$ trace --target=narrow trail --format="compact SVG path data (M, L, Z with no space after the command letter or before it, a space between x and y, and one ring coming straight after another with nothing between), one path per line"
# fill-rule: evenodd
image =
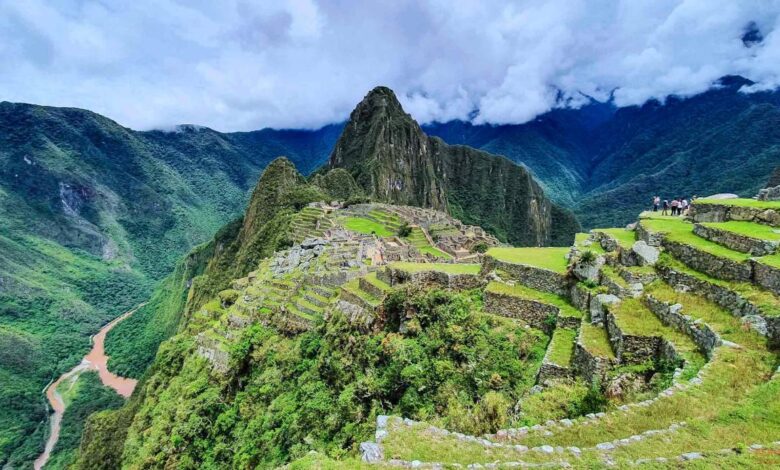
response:
M59 438L61 427L62 418L67 407L57 387L68 380L72 386L81 373L87 371L97 371L103 385L113 389L124 398L128 398L132 393L137 383L135 379L125 378L112 373L107 368L108 357L105 353L105 337L112 328L135 312L145 304L141 304L133 309L126 312L113 320L100 329L92 338L93 345L89 353L85 355L80 364L62 375L45 389L46 398L53 410L50 420L50 434L45 446L44 450L34 463L34 470L40 470L46 464Z

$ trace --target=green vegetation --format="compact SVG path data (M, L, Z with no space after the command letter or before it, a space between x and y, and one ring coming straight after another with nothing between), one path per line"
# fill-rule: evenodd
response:
M710 254L735 261L742 262L749 259L751 255L735 251L710 241L697 236L692 232L693 228L692 224L680 218L669 218L661 216L647 216L648 213L643 213L643 217L640 222L648 231L665 233L669 240L688 245Z
M727 199L714 199L700 198L696 200L696 204L710 204L730 206L741 207L746 207L764 209L776 209L780 208L780 201L761 201L754 199L745 198Z
M552 305L560 309L560 315L565 317L582 318L583 313L570 304L567 300L558 295L537 290L528 287L521 284L508 284L503 282L491 281L486 288L486 291L500 294L513 296L546 304Z
M581 232L576 234L574 246L580 251L588 250L592 252L597 255L601 255L607 252L602 248L600 244L590 239L592 234L588 233ZM591 241L586 245L585 241Z
M566 258L570 248L559 247L551 248L521 248L499 247L493 247L487 251L486 255L501 261L532 266L541 268L560 273L566 272L568 264Z
M725 221L727 222L715 223L703 223L702 225L734 233L761 240L780 241L780 234L777 230L779 229L767 225L743 221Z
M585 320L580 327L580 336L582 344L589 352L595 356L611 359L615 359L615 356L605 328L594 325Z
M383 225L375 221L369 219L358 217L346 217L342 224L348 230L366 234L375 234L381 237L389 237L394 235L392 231L391 231Z
M724 287L737 293L758 307L764 315L775 316L780 315L780 297L751 283L741 282L727 281L715 278L694 270L674 258L666 253L662 253L659 259L659 263L669 267L677 271L718 286Z
M102 436L113 432L111 421L116 418L115 425L130 428L123 449L82 444L81 462L119 461L119 451L127 464L144 461L147 466L178 465L202 465L214 467L270 467L303 457L312 448L336 460L354 451L358 443L373 435L375 415L387 413L399 414L472 433L491 431L512 421L512 404L532 387L547 341L542 333L526 329L508 319L481 313L478 293L451 293L436 290L427 292L394 291L385 302L386 325L377 333L359 333L339 311L313 331L290 337L256 323L244 330L231 350L232 359L247 374L236 389L230 375L223 380L210 379L208 363L194 352L190 335L178 335L163 344L146 383L146 398L130 404L137 407L132 425L123 421L123 409L94 418ZM401 320L418 325L401 334L398 328Z
M388 267L412 273L431 271L437 271L455 275L460 274L477 275L481 269L481 265L477 264L447 263L422 263L400 262L393 262Z
M359 279L353 279L342 286L342 289L360 298L366 302L370 305L375 307L381 305L381 300L375 297L369 293L362 290L359 286Z
M603 233L616 240L621 247L625 249L630 249L636 241L636 232L622 228L607 228L605 229L594 229L595 232Z
M566 368L570 365L577 334L576 330L568 328L556 328L551 339L546 357L547 361Z
M406 235L401 235L399 230L399 236L406 237L406 241L419 249L421 253L431 255L438 258L452 259L452 256L438 249L430 244L423 231L420 227L411 227Z
M56 445L45 468L50 469L65 469L74 461L87 417L94 412L98 411L118 408L124 404L125 400L113 390L102 385L97 373L91 371L78 375L78 381L65 393L60 392L66 400L67 408L62 420L60 435Z

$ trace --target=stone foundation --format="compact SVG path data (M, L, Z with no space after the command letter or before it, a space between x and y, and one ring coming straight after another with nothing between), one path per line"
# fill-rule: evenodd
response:
M389 267L383 271L378 272L378 279L379 279L391 286L408 282L412 282L424 286L433 286L458 290L465 290L483 287L486 281L478 275L474 274L451 274L439 271L408 272L397 268Z
M690 317L682 313L682 306L678 304L672 305L654 298L649 295L645 297L645 303L650 310L665 324L689 336L699 348L702 351L710 358L714 349L722 344L720 337L705 323L699 321L695 321Z
M537 377L537 384L543 384L549 380L559 380L568 379L573 377L573 372L571 368L562 366L549 362L543 362L539 370Z
M780 226L780 211L773 209L766 209L755 207L741 207L724 204L698 204L694 203L690 209L690 216L694 222L721 222L730 220L755 222L775 226Z
M603 383L607 373L613 367L613 363L610 359L595 356L588 351L580 341L579 336L575 346L574 355L572 359L572 368L575 374L582 377L589 382L597 381Z

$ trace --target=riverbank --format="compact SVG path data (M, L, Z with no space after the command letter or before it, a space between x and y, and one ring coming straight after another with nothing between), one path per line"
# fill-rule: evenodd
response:
M115 326L130 316L144 304L142 304L126 312L105 325L92 338L92 348L77 366L62 375L45 389L46 398L53 411L50 420L50 432L44 450L34 463L35 470L40 470L48 461L60 435L62 419L67 405L58 387L64 383L69 383L71 387L82 373L88 371L96 371L103 385L111 388L124 398L128 398L132 393L137 383L136 380L119 376L110 372L107 367L108 357L105 353L105 336Z

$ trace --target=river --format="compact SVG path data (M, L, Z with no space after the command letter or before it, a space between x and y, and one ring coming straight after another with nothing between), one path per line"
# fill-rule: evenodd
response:
M45 394L48 401L53 410L50 420L50 433L43 452L34 463L35 470L40 470L47 462L59 438L62 418L67 406L57 388L61 385L73 386L79 375L86 371L97 371L103 385L111 388L127 399L132 393L136 385L137 381L133 379L121 377L110 372L107 367L108 357L105 353L104 344L106 335L112 328L132 314L144 304L142 304L116 318L101 328L99 332L92 337L93 347L77 366L62 375L45 389Z

